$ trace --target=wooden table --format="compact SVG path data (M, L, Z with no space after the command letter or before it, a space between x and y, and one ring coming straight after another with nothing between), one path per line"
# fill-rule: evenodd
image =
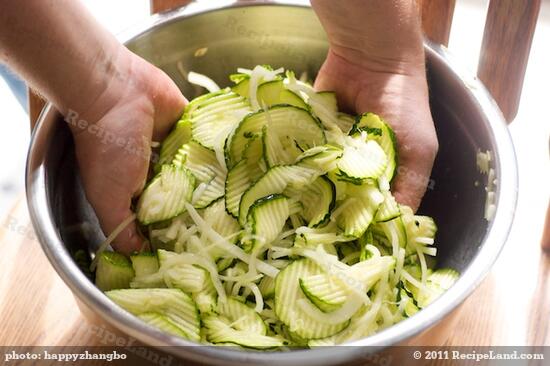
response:
M92 346L115 345L117 337L129 338L105 323L88 321L81 314L72 294L50 265L34 236L28 215L25 201L21 199L0 226L0 266L2 273L0 280L0 345L9 346ZM550 311L550 260L548 256L542 255L536 243L530 243L518 257L514 243L509 243L499 261L506 261L511 250L517 267L511 268L498 262L491 274L464 304L458 316L458 322L446 344L450 346L469 345L550 345L549 315Z

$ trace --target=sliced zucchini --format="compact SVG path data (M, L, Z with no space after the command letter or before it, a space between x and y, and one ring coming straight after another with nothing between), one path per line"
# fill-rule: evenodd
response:
M159 313L155 312L149 312L138 315L141 320L155 328L159 329L169 334L184 338L188 338L186 333L184 332L177 326L165 316Z
M248 75L244 75L244 77L235 84L231 89L233 92L243 97L248 98L249 96L249 92L250 78ZM244 74L239 74L242 75Z
M317 227L326 223L329 219L336 202L336 189L333 183L325 176L321 176L315 180L312 184L308 186L301 192L300 201L302 203L303 207L302 215L307 222L309 227Z
M374 113L366 113L361 116L353 127L350 133L352 135L360 135L362 131L367 132L367 139L376 141L381 147L387 158L387 165L385 168L384 175L388 182L391 182L395 174L398 161L398 157L397 153L398 149L396 136L391 128L384 120Z
M266 300L270 299L274 296L275 292L275 279L271 277L267 276L264 276L261 280L258 286L265 301Z
M302 152L297 144L297 142L285 134L282 136L278 135L281 131L271 124L269 122L263 129L262 138L263 136L264 159L268 167L273 167L279 165L285 165L292 164L299 157Z
M174 162L175 165L182 165L190 171L203 186L199 185L193 195L193 206L197 208L205 208L224 195L225 187L225 173L217 159L214 151L203 146L196 141L192 141L182 146L176 155Z
M432 273L428 277L428 281L435 284L439 285L442 289L447 290L457 281L460 275L459 272L451 268L441 268L443 269L438 269Z
M376 141L369 141L365 142L359 139L351 138L347 138L342 157L338 162L338 167L339 171L337 174L340 179L358 185L364 184L369 180L375 180L383 174L386 168L387 162L386 155Z
M348 114L344 113L338 113L337 124L340 129L343 133L347 135L352 130L353 126L356 122L354 117Z
M99 253L99 258L97 263L96 272L95 283L98 288L103 291L107 291L115 289L128 288L130 283L134 276L134 271L130 262L124 255L115 252L106 251Z
M338 110L336 94L333 92L325 91L316 93L311 91L305 91L308 96L308 102L315 116L317 116L321 121L326 130L338 130Z
M267 327L261 317L256 311L240 301L232 297L228 297L225 302L220 302L218 305L218 313L228 319L231 323L231 327L237 330L249 332L250 334L267 335Z
M281 194L273 194L256 200L250 208L247 217L247 237L243 242L243 247L247 252L251 252L258 246L264 247L269 244L278 237L290 215L290 210L289 199L285 196Z
M413 215L411 210L404 209L403 221L408 239L411 243L410 244L432 245L434 242L435 236L437 232L437 227L434 220L431 217L418 215Z
M395 238L397 246L403 248L410 250L413 249L406 245L408 239L406 230L402 220L402 216L399 216L391 220L385 222L381 222L377 223L372 226L373 230L372 232L375 239L387 246L391 248L393 247L392 238Z
M195 184L195 178L187 169L171 165L164 165L159 173L149 184L140 196L137 206L137 218L140 223L145 225L169 219L179 215L185 211L185 203L191 201L192 196Z
M163 277L167 287L180 289L185 292L190 293L201 292L205 287L209 278L207 271L195 265L189 264L182 264L180 265L165 269Z
M210 278L210 276L207 272L208 278L206 285L201 292L192 293L192 297L195 302L198 309L201 314L213 313L217 311L217 298L218 296L215 288Z
M234 243L239 239L237 234L241 231L241 227L236 219L227 213L224 200L220 199L205 209L202 215L204 219L212 228L214 230L223 237L227 239L232 243ZM220 256L215 256L216 260Z
M339 309L346 302L349 292L346 286L338 279L323 273L305 277L299 279L300 286L305 296L316 306L322 311L328 313Z
M341 209L338 215L337 220L338 226L344 231L344 235L359 238L366 232L373 220L375 214L382 201L381 195L377 188L368 185L360 187L363 191L362 195L358 196L349 196L340 206Z
M263 147L262 138L257 137L250 140L245 150L244 158L232 168L228 172L225 184L225 202L227 212L236 218L238 217L240 200L243 194L250 186L254 182L264 173L261 167L262 163Z
M281 339L269 336L247 332L248 331L237 330L231 327L228 320L223 317L207 316L202 319L206 332L206 336L208 341L215 344L235 344L246 348L259 349L268 349L277 348L285 345Z
M120 290L113 290L106 292L107 297L127 311L137 316L153 312L161 314L176 326L185 334L185 338L198 342L200 339L200 318L195 304L189 295L178 289L122 289Z
M420 309L414 304L414 299L410 297L404 289L401 289L399 293L400 297L400 302L399 306L402 311L406 317L410 317L417 313Z
M256 181L253 185L248 188L242 196L239 207L239 222L243 227L246 223L248 215L249 209L256 200L271 194L281 194L289 185L298 188L303 187L312 182L318 177L319 172L313 169L299 166L292 165L290 166L279 166L270 169Z
M212 103L220 102L220 99L228 99L232 98L229 87L221 90L205 94L191 100L185 109L184 114L182 118L189 119L189 116L197 110L205 107Z
M247 99L233 92L226 92L226 93L213 96L194 106L192 110L187 113L187 118L191 121L193 138L205 147L212 149L222 149L226 138L239 122L248 114L252 112Z
M343 151L339 148L329 145L320 146L314 147L303 152L297 159L297 165L310 167L318 170L324 174L334 170L336 168L338 160L342 157Z
M319 274L323 274L323 270L314 263L308 259L301 259L295 261L290 264L279 273L276 278L275 293L275 311L278 317L289 329L300 337L307 339L315 339L328 337L339 332L348 326L349 320L338 324L329 324L317 321L309 314L297 305L298 301L303 300L308 301L300 286L299 279Z
M245 148L249 139L262 133L263 128L268 124L274 128L276 133L282 140L295 141L301 147L306 149L314 146L323 145L326 141L325 136L322 128L312 115L306 110L294 106L280 105L276 105L264 111L260 111L250 115L243 119L228 140L227 153L231 165L235 164L241 160L243 156Z
M392 194L388 191L383 191L382 193L384 196L384 200L380 206L376 214L375 219L376 222L383 222L391 220L401 215L401 210L400 212L399 206L396 201Z
M191 139L192 134L191 123L189 120L184 119L177 122L177 123L171 132L162 143L161 146L159 160L154 168L156 172L160 171L162 165L169 163L172 161L180 147L186 143Z
M308 107L301 97L290 90L286 89L282 80L275 80L263 83L258 88L257 96L259 104L263 108L268 108L278 104L285 104L295 106L300 108L307 109Z
M144 252L136 254L130 256L131 261L136 277L146 276L155 273L159 271L159 265L158 260L155 253L149 252Z
M459 277L459 273L455 270L450 268L442 268L444 269L439 269L428 275L425 287L422 291L416 287L409 284L408 288L410 289L419 308L423 308L427 306L437 299L457 281Z

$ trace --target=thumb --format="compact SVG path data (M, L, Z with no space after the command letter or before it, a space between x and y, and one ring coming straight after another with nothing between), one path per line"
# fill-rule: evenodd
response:
M188 102L174 82L160 69L156 69L156 74L154 79L156 82L153 91L152 97L155 108L153 137L154 141L160 141L164 139L176 121L180 119Z
M431 188L432 183L430 175L434 160L437 147L430 149L421 149L417 148L412 151L400 155L400 163L397 169L392 191L397 201L401 204L409 205L415 213L419 207L427 188Z

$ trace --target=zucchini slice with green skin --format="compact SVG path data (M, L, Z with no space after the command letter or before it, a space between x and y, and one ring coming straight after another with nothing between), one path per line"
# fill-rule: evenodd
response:
M349 134L353 127L356 121L354 117L348 114L344 113L338 113L337 124L341 131L345 134Z
M313 113L321 122L325 129L330 130L338 130L338 110L336 94L330 91L315 92L312 87L306 84L297 82L302 85L297 88L307 95L306 99Z
M107 291L115 289L128 288L132 279L134 278L134 271L130 262L124 255L115 252L105 251L99 254L99 258L97 264L95 283L98 288L103 291Z
M155 273L159 271L159 265L157 257L155 253L149 252L141 252L143 253L134 254L130 256L130 258L136 277L146 276Z
M188 338L187 333L184 332L177 326L167 317L157 312L149 312L138 315L138 318L153 327L163 331L169 334L177 336L183 338Z
M369 141L365 142L360 139L348 138L342 156L338 162L338 167L339 171L337 174L339 179L358 185L364 184L369 181L375 180L383 174L386 168L387 160L385 153L377 142L373 141Z
M264 160L269 168L279 165L287 165L291 164L302 154L302 150L297 146L297 142L287 135L279 136L279 130L274 126L268 123L268 125L264 126L262 136L264 152Z
M192 131L191 122L188 120L181 120L177 122L174 128L171 132L162 143L161 146L159 160L155 167L155 172L160 171L162 165L170 163L174 158L180 147L190 141L192 136Z
M278 104L285 104L295 106L300 108L307 109L308 107L301 97L290 90L286 89L282 80L275 80L263 83L258 88L257 97L261 107L268 108Z
M220 302L218 305L218 313L228 319L231 323L231 325L234 329L248 332L252 334L265 335L267 334L267 327L261 317L256 311L240 301L232 297L228 297L225 302Z
M218 296L215 288L213 285L209 275L207 272L208 279L202 291L190 294L195 302L198 309L201 314L213 313L217 311L217 300Z
M233 91L233 92L245 98L249 98L249 91L250 79L248 75L244 75L246 76L230 89Z
M357 196L350 196L341 204L340 209L341 209L337 219L338 226L344 231L344 235L359 238L364 234L371 224L378 209L383 199L378 189L369 185L360 187L362 194Z
M149 184L140 196L137 206L137 219L143 225L147 225L152 223L170 219L181 214L185 211L185 203L191 201L192 196L195 185L195 178L187 169L171 165L164 165L159 173Z
M297 159L296 165L309 167L317 169L324 174L332 171L336 168L338 160L342 157L343 152L340 148L328 145L314 147L303 152Z
M278 136L282 139L287 139L295 141L302 149L325 144L326 140L322 127L316 119L306 110L294 106L282 105L276 105L266 110L257 112L249 115L244 118L229 138L226 146L229 159L231 165L235 164L243 158L245 147L249 139L262 133L264 126L269 125L273 127Z
M428 281L435 284L439 285L442 289L447 290L457 281L460 276L459 272L451 268L442 268L434 271L428 277Z
M263 297L265 301L266 300L273 298L275 293L275 279L271 277L267 276L264 276L260 281L259 285L258 286Z
M262 138L257 136L249 140L245 151L244 158L237 164L231 168L227 174L225 185L225 203L227 212L237 219L239 212L239 205L242 195L250 186L254 182L264 173L261 167L262 163L263 147Z
M197 208L205 208L223 196L225 191L225 173L217 159L214 151L200 144L199 142L193 140L182 146L176 155L174 161L174 165L182 166L186 168L195 176L199 183L205 185L204 189L200 191L198 195L194 192L192 205ZM197 192L199 187L197 186Z
M229 325L229 320L222 317L207 316L202 319L206 332L206 337L209 342L216 344L233 344L247 348L256 349L271 349L280 347L284 345L283 340L274 337L258 334L251 333L246 331L236 330Z
M188 119L191 114L200 109L204 108L213 103L219 102L221 98L222 99L229 99L233 97L230 93L230 88L225 88L218 91L205 94L191 100L185 109L184 112L183 118Z
M225 140L230 133L243 118L243 117L252 112L250 105L247 99L233 92L228 92L225 94L217 95L207 99L195 107L187 114L187 118L191 121L193 138L205 147L212 149L223 148Z
M385 222L380 222L372 225L372 231L374 238L380 240L387 246L391 248L392 246L392 237L394 237L397 241L398 246L402 248L408 248L407 244L408 238L405 226L403 223L402 216L399 216L395 218ZM409 249L412 251L412 248Z
M400 297L400 310L402 307L402 311L406 317L410 317L417 313L419 309L414 303L414 301L412 297L410 297L404 289L401 289L399 293Z
M336 202L336 189L332 181L325 176L321 176L303 190L299 199L303 206L302 216L308 223L308 227L317 227L327 223L330 218L331 213L335 206Z
M410 290L419 308L424 308L437 299L457 281L460 275L456 270L449 268L443 268L435 271L428 275L425 287L423 291L410 284L406 287Z
M406 214L403 217L403 223L404 223L408 239L416 244L432 245L436 235L437 231L437 227L434 221L431 217L418 215L412 215L412 211L405 209Z
M273 194L256 200L249 210L247 217L247 236L243 241L243 249L248 252L253 251L258 245L264 247L274 241L281 232L286 222L290 215L290 206L289 199L285 196L281 194Z
M177 288L187 293L194 293L202 291L206 285L209 278L207 271L195 265L189 264L180 264L182 265L174 266L165 270L163 277L168 288Z
M243 227L246 223L249 210L255 201L263 197L273 194L281 194L289 185L293 187L299 188L303 187L312 182L320 175L318 171L314 169L293 165L288 166L279 166L270 169L245 191L240 201L239 212L239 222Z
M319 274L301 278L299 279L300 286L305 296L316 306L323 312L329 313L338 309L341 308L347 299L349 291L345 285L337 278L332 278L326 274Z
M242 160L228 172L225 184L225 200L227 212L237 219L239 211L239 206L242 196L252 183L250 178L248 169L249 165L247 160Z
M290 264L279 273L276 278L275 291L275 311L279 319L301 338L310 339L316 339L328 337L341 331L349 325L349 321L345 321L341 323L332 325L317 321L296 304L301 300L309 301L303 292L298 279L325 273L322 269L313 262L308 259L301 259L295 261Z
M397 140L395 134L389 125L379 116L373 113L366 113L359 117L356 123L351 130L350 135L360 135L362 131L367 132L367 139L377 141L387 157L387 165L385 169L384 174L388 182L391 182L395 175L398 162L398 151Z
M204 211L202 215L205 221L211 225L212 229L232 243L234 243L239 239L237 234L241 231L241 227L236 219L227 213L225 206L225 202L223 199L219 199L207 208ZM220 257L216 256L216 259Z
M106 294L112 301L127 311L137 316L145 313L149 313L153 312L162 314L183 332L186 338L196 342L200 341L200 320L197 308L191 297L179 289L122 289L107 291Z
M389 221L401 215L401 210L400 212L399 206L392 194L388 191L383 191L382 193L384 196L384 200L380 206L376 214L375 219L376 222L384 222Z

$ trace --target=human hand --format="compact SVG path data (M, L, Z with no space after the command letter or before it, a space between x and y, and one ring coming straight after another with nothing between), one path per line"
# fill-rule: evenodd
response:
M312 4L328 34L331 47L326 60L317 77L315 85L316 89L336 91L340 107L356 113L373 112L385 119L395 131L398 142L399 167L392 185L395 197L399 202L417 209L425 192L438 147L438 142L430 110L420 27L413 2L408 0L345 0L341 2L326 0L313 0Z
M180 117L187 101L169 77L160 70L123 48L116 62L106 88L95 101L81 111L69 111L66 118L72 128L80 171L87 198L95 210L104 233L108 235L120 224L132 214L131 207L132 200L143 188L147 176L151 153L151 140L160 141L168 132L173 123ZM117 251L127 254L142 248L142 240L137 231L136 223L132 222L118 235L113 244ZM87 122L86 128L79 127L76 115Z

